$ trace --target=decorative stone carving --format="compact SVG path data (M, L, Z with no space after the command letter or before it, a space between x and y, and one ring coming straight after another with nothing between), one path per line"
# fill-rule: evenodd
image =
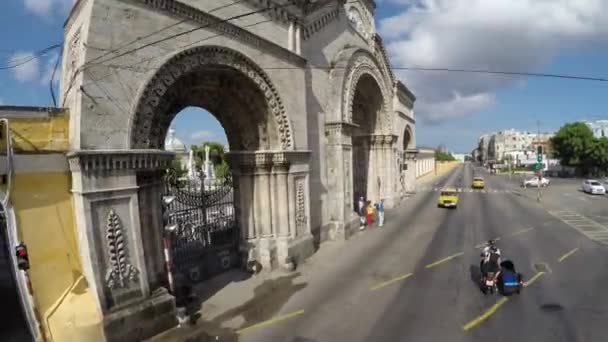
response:
M313 36L316 33L320 31L331 23L339 18L340 9L336 9L326 13L319 18L313 21L304 27L303 31L303 35L302 40L306 40Z
M123 288L129 287L129 283L137 281L138 270L129 263L129 258L126 243L123 236L122 227L118 215L111 209L107 218L106 239L109 258L108 267L105 278L106 284L110 289Z
M354 28L362 35L367 39L369 38L369 34L368 25L363 19L361 14L357 8L358 7L352 6L348 9L348 14L347 14L349 21Z
M276 127L276 133L280 141L280 147L287 150L293 150L293 138L291 126L285 108L277 90L272 83L266 73L253 62L238 52L226 48L214 46L202 46L180 52L161 67L148 84L140 97L133 121L131 143L133 148L161 148L161 137L154 135L162 130L164 113L162 109L164 96L169 92L178 79L187 75L198 69L202 69L209 66L227 66L239 71L250 79L259 89L265 98L268 111L274 119Z
M327 138L330 145L351 145L352 143L351 137L354 129L355 129L359 126L353 124L349 122L331 122L325 124L325 134Z
M297 178L295 181L296 194L295 195L296 210L295 219L296 223L296 227L298 231L302 228L305 228L307 224L306 206L305 199L306 201L305 194L305 178Z
M178 1L168 0L134 0L147 6L163 12L167 12L171 15L190 20L209 30L214 31L218 34L228 36L232 39L245 43L251 46L260 47L266 52L298 64L304 66L306 62L305 59L283 47L225 20ZM277 6L273 10L269 10L259 13L273 13L274 18L284 17L282 21L287 22L294 20L293 16L287 16L279 13L281 9ZM268 9L268 4L265 3L263 8Z
M91 172L121 170L163 170L170 167L175 155L174 153L160 150L88 150L86 151L77 151L68 153L67 156L69 163L71 172Z

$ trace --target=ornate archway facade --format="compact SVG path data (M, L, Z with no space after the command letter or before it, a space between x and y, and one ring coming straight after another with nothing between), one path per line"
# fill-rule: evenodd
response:
M355 192L374 202L384 198L388 207L398 204L402 125L396 110L406 96L413 105L414 97L392 74L381 40L373 28L373 6L368 2L323 1L286 7L279 0L266 3L275 10L255 14L272 22L266 25L246 27L213 16L211 2L158 0L78 0L66 24L61 90L62 105L70 111L70 163L74 204L81 261L89 289L104 320L104 335L109 340L140 340L175 324L175 297L167 291L167 274L163 252L163 173L175 156L161 148L172 119L184 106L201 106L214 114L226 131L230 147L229 162L234 179L234 192L239 231L239 250L244 265L256 261L265 270L300 263L326 238L347 237L356 218L354 212ZM238 14L260 5L259 1L247 0L230 7ZM317 68L307 61L324 62L332 68Z

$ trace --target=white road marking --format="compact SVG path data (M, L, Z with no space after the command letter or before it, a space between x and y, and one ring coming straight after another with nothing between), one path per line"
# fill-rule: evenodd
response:
M608 227L605 226L582 215L574 213L561 211L547 211L551 214L589 238L590 239L608 246Z

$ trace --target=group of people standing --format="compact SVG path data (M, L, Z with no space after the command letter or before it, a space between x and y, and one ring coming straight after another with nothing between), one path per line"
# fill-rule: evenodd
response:
M357 207L357 211L360 218L360 230L366 229L366 226L371 226L377 218L378 227L382 227L384 223L384 199L381 199L379 203L374 204L370 201L361 196L358 201Z

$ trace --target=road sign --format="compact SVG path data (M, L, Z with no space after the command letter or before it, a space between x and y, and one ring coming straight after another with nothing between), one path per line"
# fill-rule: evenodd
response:
M541 162L537 162L536 164L535 162L534 168L535 166L535 170L541 170L542 166L540 163Z

